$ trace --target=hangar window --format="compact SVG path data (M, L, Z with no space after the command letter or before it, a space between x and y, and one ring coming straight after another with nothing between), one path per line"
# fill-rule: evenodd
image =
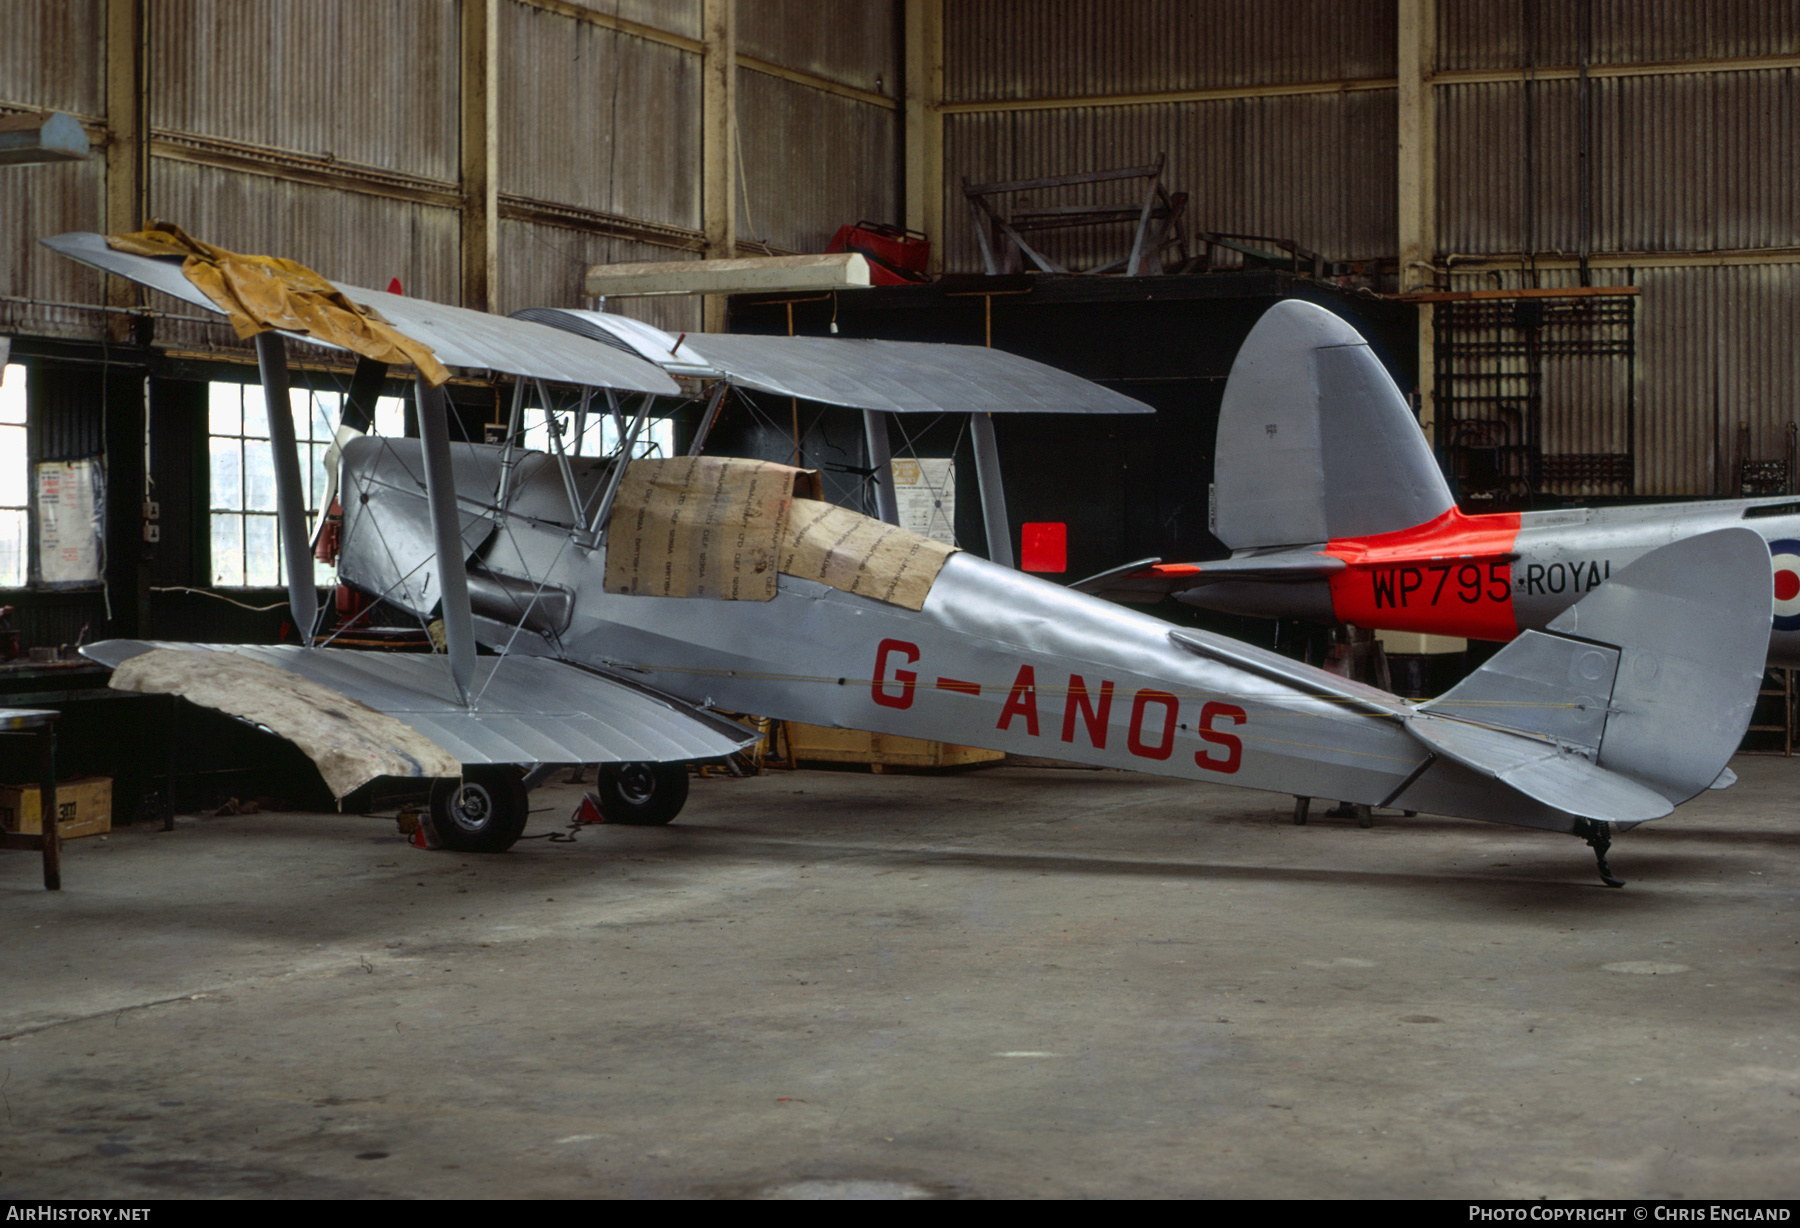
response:
M591 457L609 455L619 444L619 434L609 413L603 408L590 412L585 421L578 448L574 439L564 436L564 447L570 454ZM646 422L634 451L634 457L667 457L675 455L674 424L670 418L650 418ZM533 450L550 451L548 428L543 414L533 411L526 416L524 446ZM564 432L573 431L573 413L558 413Z
M212 583L230 587L274 587L286 582L277 533L274 465L267 414L260 386L214 381L209 386L210 511ZM341 410L342 394L293 388L291 394L309 528L317 522L318 502L326 490L325 455ZM330 566L314 563L314 582L330 585L334 579Z
M26 369L22 364L12 363L4 366L0 381L0 588L16 588L25 586L28 570L27 530L28 522L28 459L26 437Z

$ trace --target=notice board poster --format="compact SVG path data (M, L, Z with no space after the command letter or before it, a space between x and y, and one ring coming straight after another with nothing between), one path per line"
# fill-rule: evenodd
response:
M899 525L947 545L955 545L955 481L953 458L908 458L892 460Z
M99 583L103 576L103 471L98 459L39 463L35 469L38 578L45 585Z

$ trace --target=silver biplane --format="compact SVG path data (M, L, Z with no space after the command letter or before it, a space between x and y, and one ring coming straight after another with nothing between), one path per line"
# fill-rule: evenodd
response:
M1709 786L1724 785L1760 681L1771 588L1763 541L1740 527L1689 539L1644 556L1438 699L1417 704L1215 635L1182 629L817 499L806 471L699 454L655 460L629 459L655 396L676 394L675 374L716 379L705 421L733 385L865 410L877 480L887 467L884 412L1147 411L1126 397L1026 360L979 348L828 339L665 334L600 312L542 312L522 321L339 286L451 366L510 373L521 382L506 443L453 443L440 389L418 382L419 439L351 438L341 447L342 583L443 626L444 654L412 657L341 650L321 644L279 333L257 335L277 460L280 516L295 625L307 631L305 646L174 646L111 640L86 651L115 668L114 685L173 691L267 726L307 748L338 796L373 775L444 777L433 796L439 831L454 848L501 851L522 832L527 771L536 765L601 762L608 818L666 823L686 797L686 762L726 756L752 737L713 709L949 741L1189 779L1571 832L1593 846L1603 879L1611 832L1662 816ZM603 460L515 448L526 380L554 381L642 398L618 414L620 447ZM172 261L113 251L99 235L72 234L45 241L61 253L210 309ZM992 453L976 431L991 537L1005 538Z

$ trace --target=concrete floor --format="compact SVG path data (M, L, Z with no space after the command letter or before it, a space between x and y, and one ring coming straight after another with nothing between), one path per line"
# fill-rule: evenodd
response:
M1740 757L1741 783L1619 840L1611 862L1631 886L1608 891L1575 839L1429 817L1289 824L1289 799L1115 773L1008 767L932 777L813 772L698 782L683 820L669 829L588 828L574 844L533 839L496 858L415 851L378 818L280 814L181 820L173 834L133 828L68 846L61 894L42 892L34 855L0 854L0 1197L848 1196L1789 1197L1800 1195L1800 829L1793 806L1800 762ZM541 790L532 834L559 828L579 790Z

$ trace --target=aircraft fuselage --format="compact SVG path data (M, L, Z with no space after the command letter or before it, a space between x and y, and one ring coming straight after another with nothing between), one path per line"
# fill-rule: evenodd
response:
M1774 606L1768 657L1771 666L1800 666L1800 501L1775 498L1481 515L1452 511L1424 525L1381 535L1338 539L1302 550L1341 561L1344 567L1324 577L1286 583L1256 583L1240 580L1200 585L1178 595L1192 605L1263 617L1331 619L1360 626L1505 641L1528 629L1539 629L1617 572L1650 551L1684 537L1738 525L1755 530L1769 545L1774 573Z
M1377 692L1361 707L1229 662L1261 650L1200 634L1201 648L1176 641L1169 623L960 552L947 559L918 611L783 573L769 602L630 595L606 591L604 542L584 542L556 507L564 489L550 464L533 471L521 467L506 509L479 494L463 499L464 517L490 519L492 531L466 530L476 638L496 651L553 657L637 682L696 705L1279 792L1325 797L1567 831L1575 819L1448 759L1436 759L1407 729L1411 706ZM346 521L343 575L358 586L428 616L436 593L429 564L414 563L404 544L425 516L412 441L369 441L346 450L345 488L356 500ZM458 483L465 492L493 491L498 450L457 447ZM575 485L591 490L600 470L583 467ZM1273 670L1305 669L1286 659L1263 653Z

